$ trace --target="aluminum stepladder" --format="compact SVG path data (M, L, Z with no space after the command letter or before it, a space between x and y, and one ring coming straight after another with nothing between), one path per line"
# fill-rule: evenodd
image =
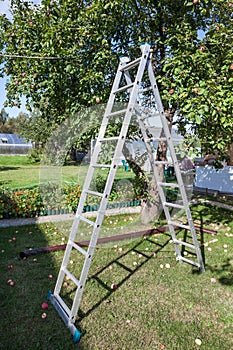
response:
M141 47L141 57L131 62L126 56L121 58L112 88L90 163L77 210L68 241L54 291L48 293L48 298L51 302L72 334L74 343L76 343L80 340L81 334L75 325L76 319L95 249L104 217L113 183L117 169L122 158L122 151L125 143L130 122L133 114L138 113L135 107L139 95L142 94L141 85L144 73L147 72L151 86L148 89L153 91L161 119L164 134L163 138L159 137L158 141L166 141L171 154L177 179L177 183L171 184L168 187L179 188L182 199L182 204L168 203L164 190L168 185L166 182L161 182L157 169L157 165L166 163L155 161L151 144L151 138L148 138L147 129L150 134L150 128L145 127L143 120L143 114L139 113L138 122L141 129L152 167L157 184L159 193L161 199L178 260L182 261L195 265L199 270L204 271L204 266L187 198L169 129L167 124L153 71L151 60L150 44L143 44ZM99 168L108 168L108 174L103 194L93 190L91 186L95 170ZM92 233L89 245L86 250L75 243L81 221L92 227ZM95 221L90 220L83 215L84 206L89 195L98 197L100 202ZM64 292L64 280L68 277L72 282L76 288L71 307L66 304L62 295ZM104 144L111 141L116 142L111 163L106 163L100 162L100 155ZM106 132L110 119L118 117L122 115L122 122L119 134L113 137L106 137ZM72 273L70 266L70 259L74 251L83 257L83 262L82 269L78 278ZM169 208L184 209L188 223L184 224L173 222L170 215ZM175 231L175 225L190 231L193 239L193 244L187 243L177 239ZM180 246L183 245L195 250L198 262L193 261L182 256ZM125 108L120 110L114 109L116 101L116 94L128 94L128 100ZM131 71L137 69L133 80L131 80Z

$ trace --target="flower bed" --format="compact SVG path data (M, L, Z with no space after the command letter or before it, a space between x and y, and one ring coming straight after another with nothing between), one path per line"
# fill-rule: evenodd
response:
M55 183L50 183L46 184L43 184L39 187L27 189L0 189L0 219L7 218L21 217L25 218L51 214L65 213L72 212L76 206L77 207L81 192L80 186L77 184L65 184L61 187Z
M70 213L75 212L80 198L81 192L80 185L72 183L65 183L61 185L56 183L46 183L36 187L31 188L11 189L0 189L0 219L9 218L23 218ZM112 192L114 193L110 196L110 201L107 208L116 208L134 206L140 205L141 201L131 193L131 198L124 197L122 198L121 193ZM94 201L94 198L90 198L87 204L84 208L85 212L98 210L99 206L99 202Z

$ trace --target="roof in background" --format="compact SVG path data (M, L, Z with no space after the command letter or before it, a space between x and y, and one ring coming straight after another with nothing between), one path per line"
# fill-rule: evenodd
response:
M6 144L4 143L11 144L15 144L13 145L20 144L31 144L31 142L27 142L25 138L23 137L21 137L17 134L10 134L0 133L0 144Z

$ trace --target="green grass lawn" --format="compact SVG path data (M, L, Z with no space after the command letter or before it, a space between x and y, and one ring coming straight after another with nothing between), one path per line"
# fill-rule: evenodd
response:
M31 256L24 260L19 258L19 252L32 247L42 247L66 242L71 222L65 222L58 224L46 224L0 229L0 265L2 282L0 296L1 310L0 333L0 349L55 350L63 349L98 350L161 350L194 350L198 349L209 350L228 350L233 348L233 295L232 291L233 281L233 212L212 206L201 204L192 207L195 223L216 230L217 234L197 234L202 244L206 267L206 273L201 275L190 265L177 263L174 254L174 247L168 234L162 234L115 242L106 246L98 246L92 264L76 324L83 334L79 345L72 345L72 337L52 305L46 310L47 318L43 319L41 305L45 301L48 290L53 290L64 252L62 251ZM126 216L106 217L104 227L111 235L138 229L139 216ZM68 303L73 293L71 282L67 280L67 286L63 292ZM74 268L76 272L80 270L79 261L75 261ZM7 284L9 278L15 282L14 287ZM110 289L112 282L119 287L115 290ZM194 341L199 338L202 343L199 347Z
M42 182L47 182L53 180L65 181L78 183L82 186L86 176L88 165L66 165L59 167L45 167L38 165L34 165L30 164L27 157L13 156L0 156L0 186L4 187L13 188L17 188L28 187L36 185ZM131 171L127 172L123 171L120 166L117 172L116 180L127 179L131 179L135 176ZM105 176L106 170L100 170L101 174Z

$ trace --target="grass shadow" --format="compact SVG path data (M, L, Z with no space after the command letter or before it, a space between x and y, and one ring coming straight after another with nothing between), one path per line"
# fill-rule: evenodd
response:
M42 303L46 301L48 290L54 290L55 276L57 276L60 266L60 259L57 265L52 254L43 254L31 256L27 258L21 259L19 255L20 251L31 248L50 245L55 243L58 237L54 235L55 228L51 225L44 224L42 225L31 225L14 227L0 228L0 264L1 276L0 305L2 316L0 322L0 329L1 349L30 349L64 350L64 343L67 350L75 349L72 341L72 337L52 305L49 304L47 311L42 309ZM45 319L41 317L44 312L48 315ZM84 349L81 345L78 349Z
M155 242L149 237L147 237L139 242L138 242L131 248L122 254L121 254L116 258L108 262L105 266L100 269L94 274L89 277L87 282L91 282L89 281L93 280L95 281L108 292L108 293L97 302L88 310L84 312L80 307L78 314L79 318L78 323L84 318L88 316L97 308L104 302L108 300L110 296L114 293L115 290L119 288L129 280L133 275L153 258L160 252L169 244L170 240L170 235L168 235L169 239L167 239L165 243L161 244ZM109 269L109 267L114 264L126 271L127 275L118 282L116 286L109 287L109 285L103 281L103 279L98 276ZM128 267L129 266L119 261L131 253L140 254L144 257L144 260L133 269ZM146 254L140 250L141 243L145 241L150 242L156 246L156 249L150 254Z

